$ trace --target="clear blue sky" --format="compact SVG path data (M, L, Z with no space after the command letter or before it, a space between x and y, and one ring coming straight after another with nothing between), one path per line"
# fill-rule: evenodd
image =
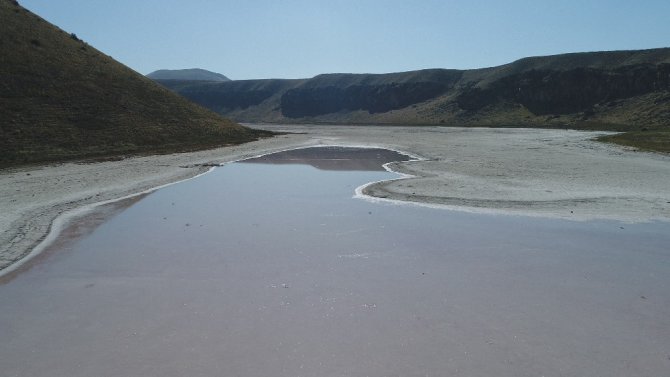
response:
M146 74L157 69L202 68L221 73L233 79L272 78L303 78L330 72L381 73L430 68L474 68L504 64L523 57L571 52L670 47L670 0L534 0L478 0L465 1L437 0L389 1L373 0L249 0L245 1L185 0L18 0L27 8L141 73Z

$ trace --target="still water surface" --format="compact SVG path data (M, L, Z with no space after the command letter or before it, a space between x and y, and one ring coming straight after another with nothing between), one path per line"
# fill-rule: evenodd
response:
M355 188L368 182L397 177L381 168L381 164L404 157L389 151L327 148L294 151L245 163L231 163L204 176L159 190L129 205L107 209L107 220L89 229L72 228L52 249L0 287L0 376L405 376L661 376L670 369L670 227L667 223L623 224L612 222L575 222L509 216L473 214L412 206L374 203L352 198Z

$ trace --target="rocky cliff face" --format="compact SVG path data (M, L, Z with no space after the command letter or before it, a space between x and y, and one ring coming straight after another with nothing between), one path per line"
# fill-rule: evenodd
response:
M191 100L239 121L375 123L411 123L463 125L599 128L618 129L651 127L656 128L670 127L670 48L647 50L582 53L527 58L499 67L465 71L437 69L387 74L327 74L304 80L257 80L222 83L190 83L186 85L173 85L161 82Z
M281 95L280 104L282 114L288 118L316 117L329 114L362 110L372 114L382 113L407 107L436 97L445 93L452 88L461 76L461 72L454 70L424 70L412 72L381 75L366 75L336 74L320 75L292 89L288 90Z
M592 112L595 105L600 104L608 105L620 100L642 95L647 93L670 90L670 64L639 64L608 70L582 67L564 71L540 70L532 70L504 77L494 82L485 88L475 87L465 89L456 99L460 108L470 111L477 111L496 102L507 101L520 104L536 115L563 115L582 112Z
M357 85L344 88L333 86L306 88L299 87L288 91L282 95L280 103L282 114L289 118L295 118L310 117L345 111L364 110L372 114L381 113L403 108L435 97L445 92L449 88L445 84L436 82L417 82L415 83L392 83L380 85Z

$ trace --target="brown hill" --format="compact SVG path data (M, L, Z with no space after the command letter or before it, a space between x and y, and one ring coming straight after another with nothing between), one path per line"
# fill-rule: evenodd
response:
M135 153L168 152L210 147L251 141L268 133L248 129L188 101L119 63L85 43L74 34L67 33L25 9L13 0L0 0L0 113L0 166L34 162Z
M471 70L434 69L388 74L325 74L302 80L253 80L216 83L201 83L193 81L170 82L159 80L162 84L192 100L239 121L448 124L455 125L562 127L623 129L662 128L670 126L670 48L647 50L579 53L526 58L499 67Z
M259 122L420 124L438 124L459 126L536 127L638 131L634 145L659 149L659 140L664 145L670 137L658 134L670 132L670 48L646 50L595 52L525 58L503 66L472 70L435 69L385 74L326 74L303 80L256 80L215 83L181 82L177 83L159 82L188 98L235 120ZM619 137L613 140L623 143L625 138ZM640 143L645 138L649 143ZM670 150L669 145L661 150Z

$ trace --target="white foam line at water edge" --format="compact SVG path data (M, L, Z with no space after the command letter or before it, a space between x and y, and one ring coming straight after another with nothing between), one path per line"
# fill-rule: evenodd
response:
M394 161L383 164L382 167L389 172L397 175L400 177L370 182L362 185L356 188L353 198L360 199L375 203L386 203L400 205L412 205L440 209L455 210L464 212L479 213L505 213L501 211L491 210L431 203L417 202L405 200L375 197L364 193L365 188L378 183L393 181L412 178L416 178L418 176L395 171L389 167L393 163L403 162L429 161L427 158L391 147L382 145L370 144L331 144L318 144L289 148L277 151L273 151L229 162L221 165L258 158L268 155L289 151L313 148L326 148L330 147L349 148L376 149L383 149L392 151L409 157L411 160L403 161Z
M413 178L419 178L419 176L404 173L393 170L390 165L395 163L421 161L428 161L428 159L409 153L385 147L378 147L380 148L392 150L398 153L409 156L411 159L407 161L397 161L386 163L382 165L385 170L399 176L396 178L387 179L366 183L356 188L353 198L363 200L374 203L384 203L396 205L403 205L416 206L435 209L456 211L468 213L481 214L515 216L548 217L542 214L526 213L515 213L501 209L482 208L443 204L397 199L383 198L370 195L364 192L367 187L377 184L384 183Z
M211 172L216 168L232 163L260 157L272 154L286 151L310 148L330 147L371 148L392 150L418 160L420 157L390 148L381 146L362 145L316 144L270 151L250 157L245 157L212 166L206 171L187 178L149 188L145 190L120 197L92 203L65 211L57 215L51 223L46 235L30 252L20 259L0 271L0 277L12 273L36 256L40 254L55 241L65 228L75 218L89 213L100 206L117 202L150 193L169 186L197 178Z
M381 149L388 150L410 157L410 161L426 161L427 159L414 154L396 149L391 147L373 144L344 144L321 144L307 145L289 148L273 151L239 159L221 164L222 165L258 158L273 154L278 153L296 150L315 148L330 148L334 147L339 148L348 148L371 149ZM384 166L385 169L396 174L402 174L393 171Z
M41 253L54 242L65 228L73 219L91 212L96 208L100 206L109 204L128 199L153 192L166 187L200 177L214 170L217 166L213 166L204 172L195 175L195 176L153 187L139 192L126 195L121 197L88 204L83 206L68 210L58 215L51 223L46 236L27 254L19 260L1 270L0 271L0 277L15 271L33 258Z
M397 199L382 198L369 195L363 192L369 186L380 183L419 177L417 176L392 170L390 165L396 163L409 162L428 161L429 159L415 154L384 145L368 144L319 144L303 146L265 153L250 157L230 162L230 163L257 158L276 153L295 150L314 148L325 148L329 147L350 148L375 149L383 149L392 151L409 157L411 160L403 161L394 161L383 164L382 167L389 172L399 176L396 178L387 179L366 183L356 188L353 198L360 199L375 203L385 203L399 205L408 205L424 207L436 209L450 210L471 213L519 216L533 216L533 214L522 214L510 213L509 211L484 208L480 208L413 201ZM536 217L546 217L538 213Z
M258 158L268 155L289 151L313 148L326 148L330 147L349 148L374 149L383 149L392 151L409 157L411 160L403 161L394 161L383 164L382 167L389 172L397 175L400 177L370 182L362 185L356 188L353 198L365 200L370 202L379 203L381 202L400 205L413 205L432 208L455 210L466 212L479 213L503 213L498 211L446 205L418 202L396 199L381 198L365 194L363 190L369 186L379 183L412 178L416 178L418 176L395 171L389 167L392 163L404 162L429 161L424 157L388 146L373 144L345 144L347 143L337 144L318 144L289 148L281 150L269 152L236 160L221 165Z

